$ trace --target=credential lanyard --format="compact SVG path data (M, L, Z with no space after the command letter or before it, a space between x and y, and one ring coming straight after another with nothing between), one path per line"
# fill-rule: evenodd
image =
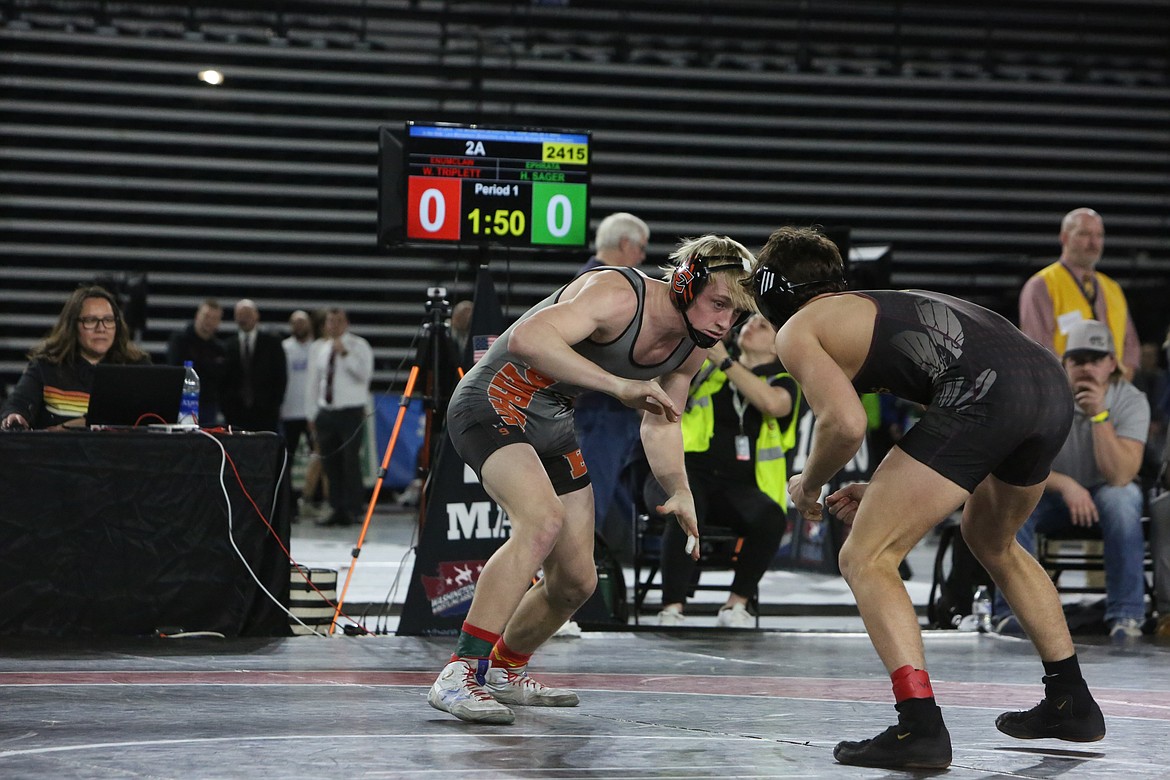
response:
M741 396L736 387L731 385L733 408L738 418L738 434L735 438L735 449L737 461L749 461L751 457L750 443L744 429L744 415L747 405L746 400Z

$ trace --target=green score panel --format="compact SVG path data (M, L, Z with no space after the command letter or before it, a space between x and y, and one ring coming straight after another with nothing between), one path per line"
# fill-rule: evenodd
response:
M411 176L408 182L409 201L407 234L410 239L480 243L492 241L506 244L559 245L579 246L585 243L586 231L587 185L561 182L485 182L463 179Z
M565 183L533 183L532 188L532 210L531 243L545 245L583 245L586 239L586 185Z

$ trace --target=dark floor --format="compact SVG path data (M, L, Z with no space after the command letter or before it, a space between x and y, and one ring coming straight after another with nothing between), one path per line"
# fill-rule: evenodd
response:
M911 774L840 766L830 753L837 740L870 737L893 722L889 684L864 634L701 629L599 633L551 641L533 661L533 671L550 683L580 690L582 703L575 709L522 709L512 726L471 726L428 707L424 694L451 651L452 640L397 637L305 637L265 640L163 639L108 643L5 640L0 650L0 778L196 778L515 777L607 778L790 777L817 778L907 777ZM1107 718L1109 733L1100 743L1021 742L1000 734L992 724L998 712L1032 706L1041 694L1040 666L1028 642L954 631L927 633L929 668L954 741L954 763L946 776L957 778L1166 778L1170 769L1170 643L1147 638L1118 645L1105 640L1077 646L1083 666Z

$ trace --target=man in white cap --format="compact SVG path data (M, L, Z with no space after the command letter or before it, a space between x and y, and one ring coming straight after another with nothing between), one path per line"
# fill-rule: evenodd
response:
M1035 551L1035 532L1051 533L1077 528L1098 527L1103 538L1106 585L1106 620L1113 638L1139 637L1144 616L1143 532L1141 527L1142 491L1135 479L1141 464L1151 411L1145 395L1123 377L1117 362L1113 336L1106 324L1090 319L1071 325L1062 359L1075 399L1074 419L1068 438L1053 463L1041 500L1016 536L1023 548ZM996 628L1003 633L1021 633L1003 598L996 600Z

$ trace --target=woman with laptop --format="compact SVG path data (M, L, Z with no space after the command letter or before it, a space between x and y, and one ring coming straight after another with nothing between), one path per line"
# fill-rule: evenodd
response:
M150 364L150 356L130 341L129 332L117 302L110 292L99 286L83 286L74 291L66 302L54 327L43 341L34 346L28 355L30 362L10 396L0 408L0 426L3 430L46 429L84 426L95 368L98 363Z

